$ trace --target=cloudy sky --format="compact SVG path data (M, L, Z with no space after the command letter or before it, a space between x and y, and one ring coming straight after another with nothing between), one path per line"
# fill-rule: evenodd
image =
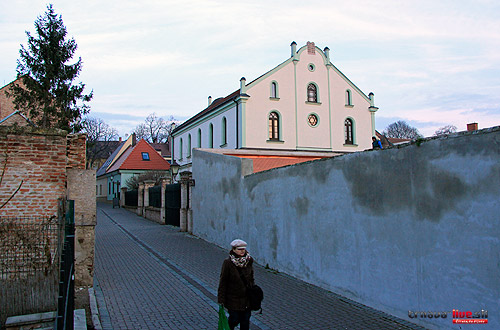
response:
M208 95L218 98L239 89L239 80L243 75L249 82L290 57L290 43L295 40L300 47L312 40L320 48L329 47L332 62L366 94L375 92L375 105L380 108L376 116L376 128L380 131L396 120L406 120L426 136L432 135L437 128L451 124L465 131L467 123L478 122L480 129L500 124L500 0L464 0L381 0L377 2L364 0L336 1L254 0L248 1L198 0L86 1L82 2L53 0L54 10L62 16L70 37L74 37L79 47L77 55L82 57L84 65L79 79L94 91L91 115L103 119L123 136L130 133L151 112L166 118L171 115L182 121L206 108ZM0 1L0 82L2 86L15 79L20 44L27 44L26 31L34 31L33 22L46 11L47 2L35 0Z

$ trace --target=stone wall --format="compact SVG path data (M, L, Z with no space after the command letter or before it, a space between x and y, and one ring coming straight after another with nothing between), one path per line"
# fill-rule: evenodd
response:
M452 328L452 314L445 319L409 318L408 311L472 311L489 310L489 327L500 328L498 313L500 278L500 227L498 223L500 187L500 127L430 139L398 148L363 152L314 161L252 174L244 159L195 150L193 157L193 178L197 181L193 191L193 233L226 249L232 239L241 238L249 242L249 250L259 263L297 277L365 304L430 328Z

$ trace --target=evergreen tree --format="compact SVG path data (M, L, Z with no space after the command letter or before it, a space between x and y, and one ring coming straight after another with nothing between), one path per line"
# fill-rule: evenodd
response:
M42 128L54 127L77 133L81 128L81 117L90 111L90 107L86 103L92 99L94 93L84 94L84 83L73 84L73 80L77 78L82 68L82 61L80 57L75 64L66 64L72 59L77 48L77 44L73 38L66 40L67 32L60 14L58 16L50 3L44 16L39 16L35 22L36 36L32 36L27 30L28 44L26 48L21 44L20 58L17 62L17 76L22 79L20 84L15 83L9 94L13 99L16 109L26 113L32 121Z

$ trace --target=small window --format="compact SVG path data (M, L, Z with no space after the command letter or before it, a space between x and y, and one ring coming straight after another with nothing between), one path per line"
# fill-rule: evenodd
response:
M227 144L227 121L225 117L223 117L222 120L221 125L222 123L221 130L221 146L222 146Z
M191 151L192 153L191 146L192 146L191 139L191 134L188 134L188 145L187 156L188 158L191 157Z
M351 146L354 142L353 143L353 138L354 134L353 133L353 122L351 119L347 118L345 121L345 144L351 144Z
M310 83L307 88L307 98L308 102L317 103L317 89L315 85L311 83Z
M277 85L277 83L276 82L272 82L271 85L271 98L278 98Z
M351 106L352 104L352 99L351 92L350 90L346 90L346 104L347 106Z
M198 129L198 148L201 148L202 146L202 134L201 129Z
M315 65L313 63L309 63L311 64L308 64L308 69L310 72L314 72L315 70Z
M269 140L279 140L279 117L277 113L273 111L269 115Z
M214 124L210 123L209 128L209 148L213 148L213 125Z
M142 160L147 161L149 161L150 160L149 153L147 152L142 152Z
M182 159L183 157L183 140L181 137L179 145L179 159Z

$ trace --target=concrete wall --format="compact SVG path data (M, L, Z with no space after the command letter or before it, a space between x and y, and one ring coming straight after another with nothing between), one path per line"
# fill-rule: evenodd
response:
M93 286L94 262L95 230L96 220L96 197L94 184L95 180L95 170L75 169L70 169L68 172L68 178L67 191L68 199L75 201L75 285L80 286L86 285Z
M500 229L498 225L500 210L500 127L469 133L464 133L399 148L363 152L281 168L242 177L252 169L247 160L195 150L193 162L193 177L197 183L193 190L193 233L226 248L233 238L241 238L249 242L249 250L258 262L394 315L433 328L452 328L451 312L446 319L410 319L407 311L473 311L488 310L490 328L500 328L497 306L500 302Z

